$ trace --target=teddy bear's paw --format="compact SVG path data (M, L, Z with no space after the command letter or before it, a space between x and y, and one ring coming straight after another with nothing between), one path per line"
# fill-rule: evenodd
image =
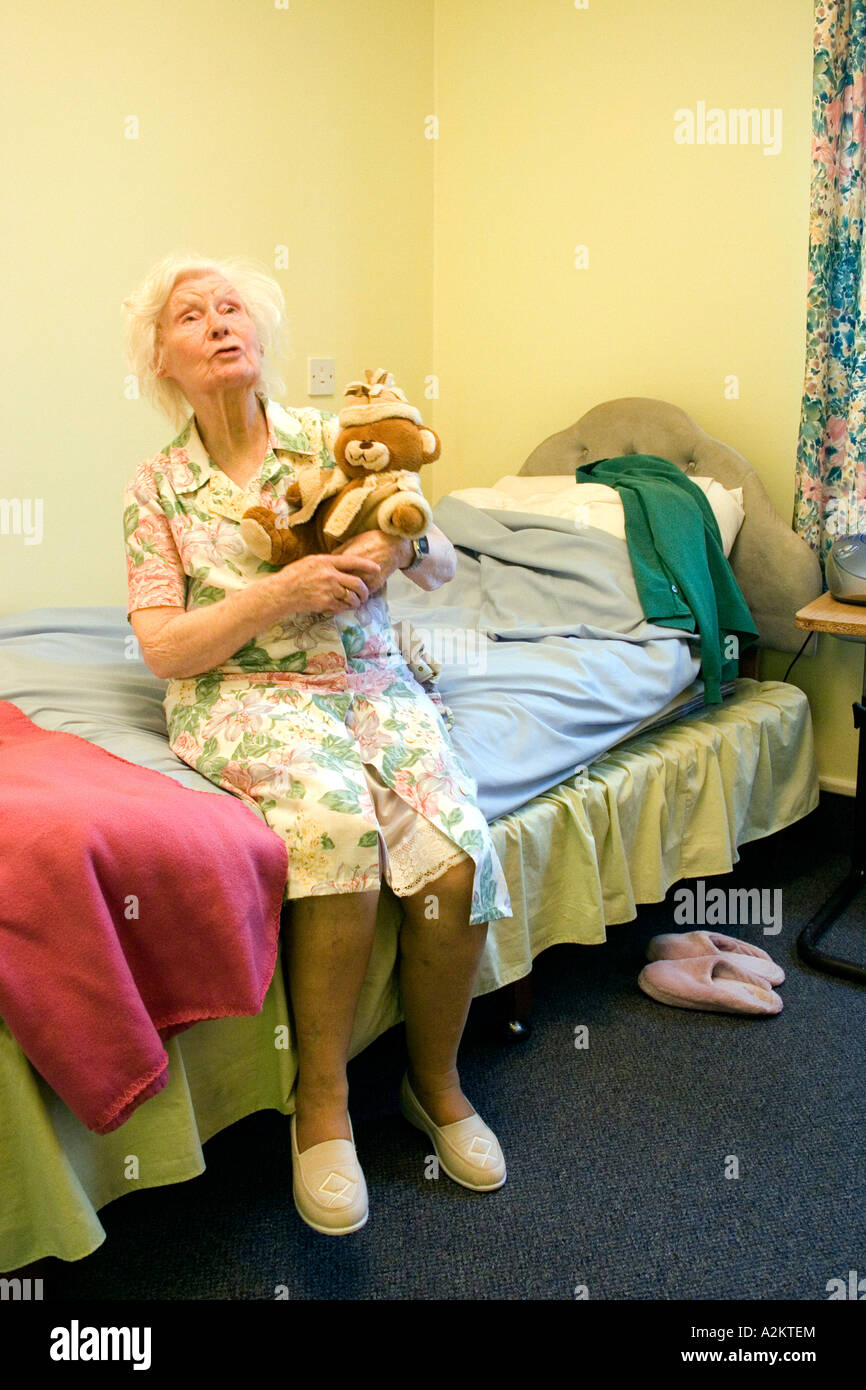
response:
M242 519L240 525L241 536L248 549L257 557L268 561L272 560L274 528L272 514L263 508L254 508L247 512ZM254 515L261 512L262 516Z
M380 529L388 533L408 538L417 538L425 533L432 521L432 513L428 501L422 496L397 492L381 504L379 511L378 522Z

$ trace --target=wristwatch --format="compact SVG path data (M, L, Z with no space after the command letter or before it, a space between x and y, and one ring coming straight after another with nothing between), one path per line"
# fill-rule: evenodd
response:
M429 553L429 541L426 535L416 539L412 539L413 554L413 558L409 565L404 568L404 573L408 573L418 567Z

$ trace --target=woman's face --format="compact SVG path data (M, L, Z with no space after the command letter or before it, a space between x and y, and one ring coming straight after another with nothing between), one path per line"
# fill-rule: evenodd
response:
M177 282L160 315L158 341L160 346L158 375L174 380L192 404L204 395L253 386L259 381L262 354L255 327L237 291L222 275L215 271L194 274Z

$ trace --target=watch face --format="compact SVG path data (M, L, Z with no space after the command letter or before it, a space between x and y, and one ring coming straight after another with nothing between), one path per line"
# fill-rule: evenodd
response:
M407 569L412 570L418 566L429 552L429 542L426 536L412 539L413 557Z

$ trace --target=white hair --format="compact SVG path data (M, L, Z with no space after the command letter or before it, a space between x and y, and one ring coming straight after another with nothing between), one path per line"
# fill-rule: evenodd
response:
M181 278L216 271L223 275L237 290L254 324L264 352L256 391L258 395L280 397L286 390L278 372L275 358L285 346L283 316L285 302L282 289L263 264L249 258L235 257L212 259L193 253L172 252L152 268L138 287L123 300L125 342L128 364L138 381L141 393L180 427L192 412L192 407L177 383L157 374L159 354L159 318L176 284Z

